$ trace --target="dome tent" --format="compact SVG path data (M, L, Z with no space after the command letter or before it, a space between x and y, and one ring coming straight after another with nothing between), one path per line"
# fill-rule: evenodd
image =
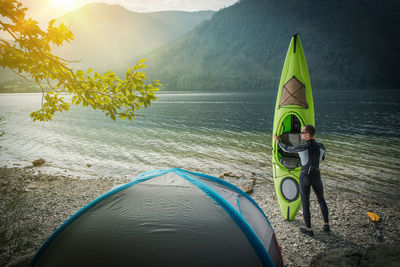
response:
M273 229L264 213L254 200L234 185L215 177L179 169L154 170L143 174L126 184L114 189L90 203L79 211L58 228L42 246L31 261L30 266L274 266L283 266L281 254Z

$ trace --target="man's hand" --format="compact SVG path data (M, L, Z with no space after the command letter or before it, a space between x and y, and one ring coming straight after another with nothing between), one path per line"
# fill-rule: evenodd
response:
M274 133L273 137L276 142L279 142L280 140L280 138L275 134Z

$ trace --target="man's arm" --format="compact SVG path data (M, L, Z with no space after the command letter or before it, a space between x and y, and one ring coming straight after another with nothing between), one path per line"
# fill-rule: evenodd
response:
M302 144L294 146L288 146L285 144L281 142L280 143L280 139L275 133L273 137L278 144L280 148L281 147L282 150L289 153L295 153L303 151L307 149L308 149L308 144Z
M324 145L321 143L319 143L322 155L322 161L326 160L325 159L325 155L326 151Z
M278 144L281 149L286 152L291 153L295 153L303 151L308 149L308 144L303 144L292 146L288 146L285 144L279 141L278 140Z

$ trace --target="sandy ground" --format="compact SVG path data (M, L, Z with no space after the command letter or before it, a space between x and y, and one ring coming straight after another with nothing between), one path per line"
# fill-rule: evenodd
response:
M326 189L325 194L330 214L331 234L327 234L322 231L322 218L315 195L311 195L312 220L315 236L310 238L299 233L299 227L304 226L301 211L292 222L284 221L279 208L272 185L263 179L261 174L244 174L241 178L229 177L224 177L230 182L239 186L247 185L251 178L255 179L254 191L251 195L264 211L268 217L274 229L281 248L284 261L287 266L308 266L312 264L318 266L321 258L328 259L326 255L340 252L342 255L336 256L344 259L343 253L352 250L359 259L364 254L353 251L370 251L377 251L374 247L378 243L373 224L365 212L373 211L382 217L379 227L384 237L384 244L388 244L393 248L399 248L400 240L400 203L395 203L377 198L366 199L350 192L333 192ZM40 168L0 168L0 267L12 263L8 266L23 266L25 261L29 261L33 254L57 227L86 204L110 190L112 186L127 182L128 180L110 178L82 179L44 174L40 172ZM338 265L347 266L356 266L363 265L358 258ZM390 262L398 263L399 257L395 258L384 257L390 267ZM326 262L322 265L329 266L334 266L336 261L331 259L332 265ZM375 260L383 260L383 254L375 256Z

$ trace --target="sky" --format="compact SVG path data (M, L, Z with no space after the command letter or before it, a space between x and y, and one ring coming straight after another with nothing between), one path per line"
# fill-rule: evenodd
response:
M129 10L139 12L147 12L171 10L189 11L208 10L212 10L216 11L220 9L232 5L239 0L19 0L23 5L28 8L27 14L34 19L40 22L40 24L46 24L50 19L58 17L64 13L78 8L89 3L100 2L110 4L117 4L122 6Z

